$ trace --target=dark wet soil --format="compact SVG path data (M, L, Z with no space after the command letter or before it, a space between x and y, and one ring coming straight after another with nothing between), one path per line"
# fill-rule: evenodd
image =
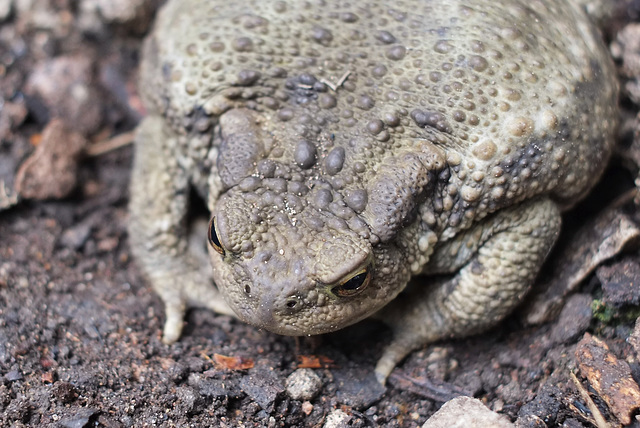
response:
M0 427L43 426L47 427L238 426L417 427L451 397L465 393L481 399L490 409L506 415L520 427L597 427L596 417L570 375L575 372L605 419L617 427L615 408L590 382L590 376L579 372L575 347L587 332L606 343L613 357L629 365L631 382L640 379L640 367L633 324L640 313L640 261L635 224L640 225L640 214L632 193L640 151L640 122L637 117L640 72L639 28L639 1L617 1L614 15L604 26L623 81L623 114L618 153L601 187L565 218L565 230L539 281L542 289L569 266L558 265L558 259L583 264L585 257L568 257L566 253L579 251L571 244L583 238L596 254L609 238L620 244L569 290L553 294L561 303L539 324L531 324L527 304L493 331L463 340L441 343L413 353L393 374L386 388L376 383L371 370L392 333L382 324L372 320L321 338L294 339L260 331L228 317L201 310L190 311L181 342L167 347L160 340L164 308L131 259L126 230L128 189L132 150L129 144L113 149L99 144L133 129L144 112L134 89L139 47L159 3L151 0L0 0L0 182L0 284ZM85 154L76 164L60 167L78 181L63 189L56 169L34 179L42 186L23 186L22 200L14 204L13 194L19 170L37 146L78 134ZM612 233L590 233L609 209ZM62 122L62 135L46 134L56 120ZM624 216L629 234L622 236L617 221ZM627 32L621 42L613 43L623 31ZM631 426L640 426L633 416Z

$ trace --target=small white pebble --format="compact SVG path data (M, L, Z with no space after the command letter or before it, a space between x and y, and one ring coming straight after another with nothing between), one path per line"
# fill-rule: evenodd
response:
M286 383L286 389L288 393L293 399L306 401L310 400L318 394L323 386L322 381L318 375L312 369L298 369L288 376Z

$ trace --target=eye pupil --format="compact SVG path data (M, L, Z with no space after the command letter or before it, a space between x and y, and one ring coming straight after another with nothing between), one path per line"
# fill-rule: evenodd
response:
M346 283L342 284L342 289L352 291L358 289L362 284L366 278L367 274L367 272L365 271L353 277L349 280Z
M363 291L368 285L370 281L370 274L369 269L365 269L347 280L341 284L337 286L332 289L333 293L341 297L347 297L356 295Z
M211 244L215 251L224 256L225 251L221 243L216 231L216 222L214 216L209 223L208 238L210 244Z

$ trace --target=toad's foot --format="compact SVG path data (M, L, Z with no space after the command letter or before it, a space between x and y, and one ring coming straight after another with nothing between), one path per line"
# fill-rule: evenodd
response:
M375 369L378 380L383 384L395 366L411 351L426 344L445 338L459 337L479 332L496 324L518 305L534 280L546 256L555 242L560 226L559 210L555 203L545 198L529 201L500 212L482 221L465 233L443 244L436 252L437 256L427 265L426 274L436 274L459 271L453 277L426 287L414 284L403 300L399 299L378 316L389 323L394 331L394 340L384 351Z
M186 310L190 307L202 307L210 309L220 314L235 316L234 312L229 307L218 290L207 275L200 275L194 272L181 272L183 273L167 281L154 280L154 287L164 302L166 318L163 330L163 343L170 344L176 342L180 337L182 332Z

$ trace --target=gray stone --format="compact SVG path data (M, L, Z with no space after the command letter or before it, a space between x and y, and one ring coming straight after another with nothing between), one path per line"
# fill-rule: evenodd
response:
M504 416L498 414L488 409L480 400L468 397L461 396L453 399L444 404L433 416L426 421L422 428L515 428L515 426Z
M348 423L352 417L345 412L339 409L334 409L327 417L325 423L322 428L346 428Z
M263 368L259 368L250 371L250 375L242 378L240 382L240 386L243 391L264 410L271 413L275 407L275 403L278 397L285 391L278 376L271 370Z
M298 369L289 376L286 381L286 389L289 395L294 399L304 401L313 399L320 391L322 387L322 381L318 375L311 369Z

